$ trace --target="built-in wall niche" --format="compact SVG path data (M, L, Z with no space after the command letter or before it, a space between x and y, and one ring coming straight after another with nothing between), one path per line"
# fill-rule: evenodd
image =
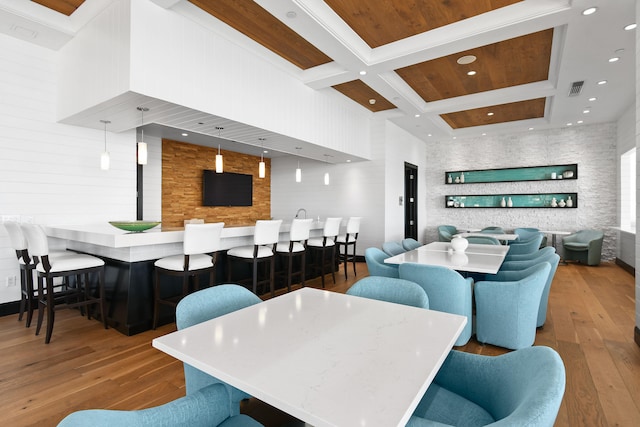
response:
M544 194L504 194L482 195L449 195L445 196L445 207L450 208L498 208L502 209L519 208L539 208L564 209L578 208L578 193L546 193Z
M504 182L560 180L573 179L578 179L578 164L562 164L560 165L534 166L510 168L456 171L449 171L445 172L445 184L466 184L481 183Z

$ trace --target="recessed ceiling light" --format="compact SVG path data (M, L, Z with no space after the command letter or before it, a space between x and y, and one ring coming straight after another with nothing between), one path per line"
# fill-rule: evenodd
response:
M420 114L414 114L416 115L413 117L418 118L420 117Z
M371 105L375 104L376 102L376 100L374 99L370 99L369 102Z
M582 124L583 122L583 120L578 120L577 122L578 124Z
M264 155L265 154L269 152L268 150L263 150Z
M570 122L565 125L569 126L572 126L572 123Z
M431 137L433 135L429 133L428 136L429 137Z
M451 139L455 139L454 140L458 138L455 136Z
M528 130L530 131L535 129L533 127L529 127Z
M607 84L607 80L602 80L597 82L598 85L602 85Z
M288 11L286 14L287 17L291 19L293 19L297 17L297 13L294 11Z
M464 65L474 63L472 62L476 61L477 57L473 55L466 55L459 58L458 57L457 63L461 65Z
M591 7L586 9L581 13L585 16L591 15L597 11L597 7Z
M592 102L597 100L597 98L595 97L590 97L592 98L587 99Z
M619 61L621 59L618 57L613 57L609 59L608 62L610 62L610 63Z
M359 72L359 74L364 76L365 74L366 76L367 72L366 70L363 70Z
M484 136L488 135L485 133L480 134L483 136Z
M591 112L590 111L589 109L585 109L584 111L583 109L583 114L587 114Z
M190 134L186 133L182 133L181 135L186 137L187 136Z
M351 162L351 159L347 159L346 162L349 163Z
M635 23L631 23L633 24L629 24L624 27L624 30L628 31L631 30L635 29L637 26L637 24Z
M495 114L492 112L488 112L487 114L488 116L492 116Z
M476 75L476 71L472 70L468 72L467 71L467 75L471 76Z

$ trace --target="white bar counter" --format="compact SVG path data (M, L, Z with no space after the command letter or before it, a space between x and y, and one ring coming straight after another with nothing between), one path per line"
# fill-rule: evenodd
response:
M69 249L128 262L134 262L152 260L182 253L182 244L184 236L184 228L164 228L160 225L152 229L142 232L134 233L121 230L106 222L92 224L45 226L45 231L49 237L63 240L63 246ZM221 249L226 250L233 247L253 244L254 225L244 226L224 226L221 236ZM312 236L322 235L323 221L313 221L311 231ZM283 222L280 231L282 241L287 240L291 222Z

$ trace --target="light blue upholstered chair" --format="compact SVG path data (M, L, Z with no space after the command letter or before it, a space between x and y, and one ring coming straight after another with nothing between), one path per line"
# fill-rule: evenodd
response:
M565 392L566 378L564 363L556 351L548 347L537 346L519 350L498 356L489 356L467 353L454 350L450 353L410 419L406 427L463 426L492 426L553 427Z
M551 266L542 295L538 312L537 322L536 326L540 327L544 325L546 318L550 288L558 266L561 257L555 253L547 251L545 256L537 257L535 259L527 261L510 261L504 262L497 274L493 275L486 275L484 280L495 281L515 281L527 276L531 268L542 262L548 262Z
M525 240L521 240L519 237L517 240L509 242L509 255L526 254L533 254L537 252L540 248L541 241L544 236L542 233L535 233Z
M390 256L377 248L372 247L365 250L365 259L368 271L370 276L378 276L395 278L399 278L398 266L393 264L387 264L383 261Z
M234 284L223 284L195 292L182 299L178 304L176 310L176 327L180 330L261 302L261 299L244 287ZM186 394L189 395L213 383L222 383L229 389L231 406L233 415L238 414L240 401L251 396L185 363L184 365L186 389Z
M467 236L466 238L469 243L477 244L481 244L500 245L501 243L496 238L489 236Z
M581 230L573 234L567 236L563 238L564 259L584 263L591 266L599 265L601 259L601 255L604 236L603 232L599 230Z
M522 261L533 260L542 257L548 256L548 254L556 253L556 249L551 246L547 246L541 249L540 249L532 254L531 253L523 254L513 254L507 253L505 258L505 262L512 261Z
M519 349L533 345L535 340L538 313L542 296L551 267L547 261L527 269L528 276L515 281L482 281L476 282L474 289L476 312L476 338L481 343L487 343L511 349Z
M504 234L504 230L502 227L494 226L489 226L480 230L481 233L496 234Z
M370 276L362 279L357 282L348 289L346 293L350 295L411 306L421 308L429 309L429 299L426 293L422 287L415 283L407 280L376 276Z
M533 233L540 232L540 229L531 227L520 227L515 229L514 230L514 234L518 235L520 239L528 240L530 233ZM546 247L547 245L547 236L543 234L543 238L541 243L540 248Z
M457 272L444 267L412 263L404 263L399 266L399 277L416 283L421 286L429 297L430 309L438 311L467 316L467 324L454 345L458 346L465 345L470 339L472 332L472 295L473 279L463 277Z
M131 411L96 409L76 411L67 416L59 423L57 427L117 427L121 426L132 427L174 427L178 426L201 427L258 427L263 425L246 415L233 415L230 408L228 390L221 384L213 384L196 392L163 405L151 408Z
M401 254L407 251L402 245L400 242L392 241L388 241L390 242L384 242L382 246L382 250L389 256L393 256Z
M451 241L452 236L458 233L458 231L456 227L451 225L441 225L437 227L438 231L438 233L439 241L443 242L447 242Z
M418 247L422 246L422 244L416 240L412 238L404 238L401 243L403 247L406 251L417 249Z

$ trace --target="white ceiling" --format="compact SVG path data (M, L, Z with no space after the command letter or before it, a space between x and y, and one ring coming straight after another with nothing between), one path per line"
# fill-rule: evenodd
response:
M325 53L335 62L303 71L234 30L219 22L184 0L150 0L200 22L214 22L213 30L280 67L313 88L320 89L359 78L396 105L397 109L376 113L388 118L420 139L444 141L457 137L487 135L564 127L615 121L635 102L635 31L624 31L622 27L635 21L635 0L528 0L374 49L369 48L325 3L317 0L254 0ZM399 67L443 56L551 27L555 28L551 63L548 81L427 103L417 96L393 71ZM0 32L52 49L59 49L111 0L88 0L69 17L26 0L0 0ZM494 125L453 130L440 118L440 114L534 98L547 96L547 110L544 118ZM208 123L226 120L172 105L154 109L149 116L145 132L159 136L182 133L180 116L204 115ZM264 137L264 131L244 124L225 121L225 138L230 145L222 148L259 155L258 137ZM278 135L267 135L267 140L283 140L281 146L271 148L268 158L292 153L291 147L304 146L307 157L325 161L326 150ZM216 130L188 129L192 139L180 136L180 140L214 146L219 143ZM157 104L160 100L127 99L131 129L140 123L134 107L149 102ZM573 81L585 81L580 96L569 98L568 93ZM581 12L591 6L599 7L595 15L583 16ZM347 157L335 152L331 162L347 161ZM92 117L87 126L100 128L99 119ZM296 12L296 19L287 18L287 12ZM611 63L607 60L615 55L620 61ZM365 77L358 74L361 70L367 70ZM607 85L597 85L602 80L608 81ZM164 117L160 111L170 112Z

